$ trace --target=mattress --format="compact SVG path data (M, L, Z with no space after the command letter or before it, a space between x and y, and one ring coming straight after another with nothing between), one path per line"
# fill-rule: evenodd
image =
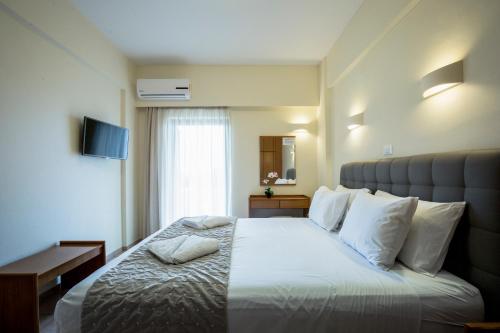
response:
M418 274L398 263L389 271L383 271L368 263L363 257L340 241L336 233L325 231L306 218L267 218L263 219L239 219L235 230L228 293L228 323L230 332L320 332L333 331L352 332L366 330L374 331L455 332L463 331L461 325L468 321L480 321L483 317L483 301L477 288L444 270L435 277ZM149 240L152 235L88 277L73 288L58 302L54 317L59 332L80 332L81 307L87 290L98 277L117 264L137 248Z

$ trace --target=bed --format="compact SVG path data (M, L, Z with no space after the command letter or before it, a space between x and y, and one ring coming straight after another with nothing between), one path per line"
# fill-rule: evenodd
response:
M340 241L336 232L326 232L306 218L239 219L234 229L231 262L227 292L227 332L329 332L333 331L350 332L368 331L375 332L399 331L414 332L460 332L464 322L498 318L498 290L500 272L499 253L500 151L494 150L428 155L349 164L342 166L340 183L351 188L381 189L401 196L416 195L426 200L439 201L464 200L468 202L468 208L453 239L444 269L435 277L418 274L398 263L390 271L384 271L371 266L363 257ZM154 234L89 276L66 294L56 306L55 321L60 332L80 332L82 304L88 290L99 277L117 265L154 238Z

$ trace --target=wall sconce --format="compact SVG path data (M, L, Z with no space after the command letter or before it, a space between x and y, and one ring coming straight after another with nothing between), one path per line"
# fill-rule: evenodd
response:
M445 90L453 87L459 84L463 83L463 61L461 60L456 62L440 68L424 76L421 81L423 94L422 92L423 99L439 93Z
M359 113L350 117L349 118L349 119L347 127L350 130L352 130L364 124L364 113Z
M303 128L300 128L293 130L292 133L299 134L307 134L310 132L307 129Z
M313 122L305 123L289 123L288 128L289 126L289 132L292 132L296 134L316 134L317 129L316 127L316 123L314 120Z

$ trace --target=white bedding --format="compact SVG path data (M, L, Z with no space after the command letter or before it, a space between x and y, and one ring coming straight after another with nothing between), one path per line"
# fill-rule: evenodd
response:
M265 219L239 219L236 226L228 291L228 319L230 332L321 332L325 331L358 332L362 331L447 332L462 331L460 324L466 321L477 321L483 318L483 302L477 288L443 270L435 278L416 273L397 263L390 272L378 269L340 241L337 234L323 230L306 218L269 218ZM99 276L125 258L136 248L149 240L148 238L100 269L69 291L56 306L55 319L59 332L80 332L81 305L88 289Z

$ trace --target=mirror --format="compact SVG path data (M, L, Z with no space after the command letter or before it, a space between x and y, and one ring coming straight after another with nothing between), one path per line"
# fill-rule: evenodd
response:
M296 167L295 136L260 136L260 178L259 182L261 186L280 185L296 185Z

